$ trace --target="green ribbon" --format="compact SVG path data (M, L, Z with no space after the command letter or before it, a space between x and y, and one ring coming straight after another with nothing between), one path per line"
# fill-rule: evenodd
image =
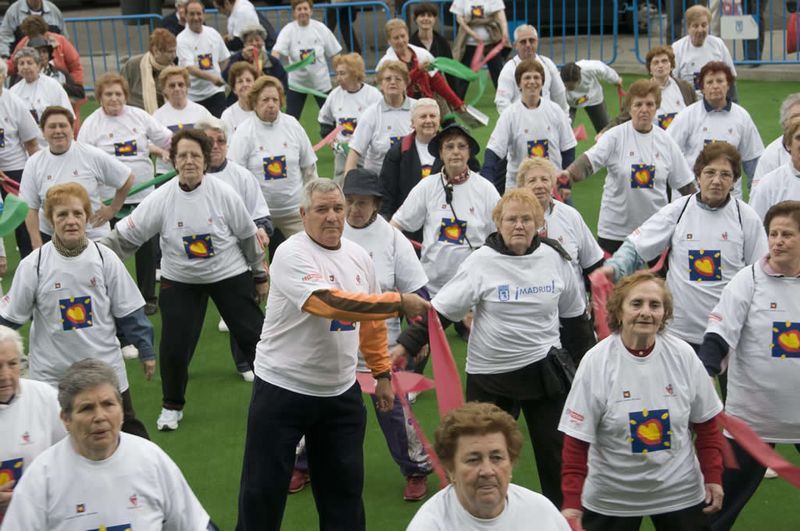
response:
M302 86L297 85L290 83L289 85L289 89L295 92L300 93L316 96L316 97L327 98L327 94L320 91Z
M488 76L486 71L474 72L467 66L453 59L442 57L436 57L429 65L428 69L435 69L443 73L469 82L478 81L478 93L473 99L468 102L468 105L477 106L485 91L488 83Z
M292 72L304 68L308 66L314 62L316 58L315 52L313 49L308 56L301 60L295 63L288 65L283 68L288 72Z
M172 170L143 183L133 186L129 191L127 195L129 197L149 187L161 184L173 178L177 174L176 170ZM114 215L119 219L121 219L131 213L134 208L130 205L124 205L122 209ZM103 201L104 205L110 205L114 198Z

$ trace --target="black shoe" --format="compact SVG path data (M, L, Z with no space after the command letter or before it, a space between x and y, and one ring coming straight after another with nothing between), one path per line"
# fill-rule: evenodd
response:
M150 316L156 314L158 311L158 306L157 302L147 302L145 305L144 309L145 315Z

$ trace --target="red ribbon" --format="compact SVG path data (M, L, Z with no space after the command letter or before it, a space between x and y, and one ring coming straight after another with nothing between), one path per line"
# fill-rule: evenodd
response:
M573 129L573 133L577 141L582 141L587 139L588 137L584 124L580 124L575 128Z
M440 417L444 417L448 412L463 405L464 401L460 377L436 310L432 306L428 311L428 321L430 352L436 386L437 399Z
M7 177L2 180L2 182L0 185L6 192L13 195L18 196L20 191L20 184L10 178Z
M614 286L602 270L596 270L589 275L591 290L592 305L594 317L595 330L599 340L606 338L611 333L607 323L607 312L606 308L608 297L613 290Z
M505 42L502 40L498 43L484 56L485 44L482 42L478 43L470 65L470 69L475 72L479 70L502 51Z
M403 371L397 371L392 373L393 387L398 394L404 395L413 392L417 393L435 388L434 382L422 375L416 373ZM369 394L375 394L376 382L370 373L364 372L356 372L356 378L361 388L362 392Z
M313 151L316 152L320 150L323 147L333 142L336 137L343 129L343 125L340 124L335 128L319 142L313 146Z

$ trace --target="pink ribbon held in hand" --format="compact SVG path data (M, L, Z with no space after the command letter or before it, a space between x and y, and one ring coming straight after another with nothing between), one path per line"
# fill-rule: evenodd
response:
M311 149L315 152L319 151L323 147L333 142L336 137L343 129L343 125L340 124L335 128Z
M602 271L598 269L591 273L588 277L590 281L593 313L594 317L595 329L599 341L610 335L610 330L607 323L607 312L606 308L608 297L613 290L614 285Z

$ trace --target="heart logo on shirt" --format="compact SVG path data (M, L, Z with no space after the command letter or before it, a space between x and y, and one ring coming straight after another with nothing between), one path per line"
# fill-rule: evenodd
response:
M711 276L714 271L714 263L709 257L705 257L701 259L695 260L694 265L696 271L700 274L704 276Z
M649 183L651 177L649 172L645 170L641 170L637 172L636 173L635 177L638 183L642 185L645 185Z
M787 332L781 333L778 337L778 345L785 350L793 352L800 352L800 332L796 330L792 330Z
M76 304L67 310L66 315L70 322L75 323L81 323L85 320L86 316L86 312L84 307L80 304Z
M657 410L651 410L643 409L641 412L629 412L630 435L629 440L633 454L646 454L650 452L671 449L671 424L669 410L665 409Z
M650 445L657 444L661 441L663 428L660 422L654 418L638 426L637 431L637 437L645 443Z
M800 323L787 321L781 322L772 322L772 344L770 345L772 357L784 359L789 358L800 358Z
M185 252L188 259L206 259L215 255L213 243L210 234L200 234L198 235L186 236L182 238Z
M59 300L59 309L61 317L62 328L66 331L90 327L92 326L92 302L91 297L85 296L73 297Z

